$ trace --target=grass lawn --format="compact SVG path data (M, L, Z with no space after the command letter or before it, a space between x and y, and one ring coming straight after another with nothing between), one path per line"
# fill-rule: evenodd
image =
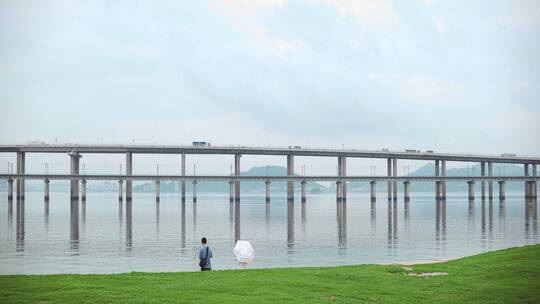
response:
M336 267L238 270L187 273L132 273L109 275L20 275L0 276L0 303L212 303L318 303L473 303L540 303L540 245L507 249L441 263L410 266L412 271L396 265L365 265ZM410 276L409 272L418 273L445 272L449 275L435 276Z

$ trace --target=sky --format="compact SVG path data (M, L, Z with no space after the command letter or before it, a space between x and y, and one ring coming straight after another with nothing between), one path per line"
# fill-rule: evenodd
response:
M0 0L0 144L24 143L30 141L86 143L188 144L195 140L206 140L215 145L234 145L332 147L363 149L410 149L495 154L540 155L540 1L332 0L93 1L52 1ZM335 160L310 160L313 166L335 171ZM227 173L231 161L216 161L207 164L219 164ZM153 171L155 159L147 159L144 166ZM177 169L176 158L162 161ZM369 171L373 162L363 162L360 167ZM261 164L267 162L259 158L246 163ZM14 156L0 156L0 163L4 162ZM107 161L115 163L123 161L110 156ZM284 165L285 160L277 159L276 163Z

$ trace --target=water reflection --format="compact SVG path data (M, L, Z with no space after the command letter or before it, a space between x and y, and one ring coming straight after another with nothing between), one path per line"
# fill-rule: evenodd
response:
M485 198L481 199L481 229L482 239L485 239L486 225L486 210Z
M159 237L159 231L160 213L160 202L158 198L155 203L155 214L156 232L156 237Z
M374 236L375 236L376 228L376 203L375 201L371 201L371 207L370 211L371 215L371 235Z
M446 232L447 234L446 225L446 202L447 201L438 199L437 201L436 199L436 240L439 241L443 240L442 241L446 240Z
M288 200L287 205L287 238L288 252L292 252L294 248L294 201L292 200Z
M235 200L234 211L234 216L235 236L235 242L239 240L240 238L240 201L237 197Z
M302 229L302 233L305 234L306 222L306 202L307 201L303 200L301 202L301 213Z
M268 200L266 200L265 207L265 212L266 226L266 230L267 236L270 231L270 224L271 216L270 201Z
M185 232L186 224L186 212L185 199L181 199L181 252L184 256L185 252L186 244L186 230Z
M13 219L12 221L13 213L13 200L11 196L8 200L8 236L10 236L11 238L12 232L12 225Z
M132 240L132 200L130 199L126 199L126 217L125 221L126 231L126 246L128 250L131 250L133 245Z
M81 202L81 219L82 231L85 232L86 226L86 201L84 198Z
M78 198L76 199L71 199L70 204L70 248L76 252L79 248L79 202Z
M16 204L17 204L16 233L16 250L19 252L24 251L25 231L25 203L24 199L18 198Z
M469 233L473 232L475 229L474 230L475 224L475 210L474 201L473 199L469 199L468 204L468 229Z
M123 202L122 198L120 198L118 204L118 215L120 230L121 228L121 227L123 219Z
M398 209L397 200L390 200L387 204L388 231L388 248L396 249L398 236Z
M505 200L504 198L499 200L499 230L502 232L506 231L505 230L505 221L506 213Z
M49 198L45 198L44 201L44 218L45 230L48 231L49 225Z
M490 197L488 200L488 227L490 235L493 233L493 199ZM491 196L491 193L490 194Z
M404 203L404 227L405 233L407 233L408 235L410 224L410 202L409 200L405 200Z
M347 235L347 203L344 201L338 201L336 210L337 212L337 220L338 242L338 252L341 254L345 254Z
M526 238L530 238L531 237L530 233L532 232L533 233L533 237L536 238L537 230L537 200L533 199L526 199L525 202L525 232Z

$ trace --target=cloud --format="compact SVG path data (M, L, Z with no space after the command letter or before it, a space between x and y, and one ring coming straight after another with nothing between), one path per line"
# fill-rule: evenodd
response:
M256 36L257 37L261 37L265 36L267 31L260 21L260 15L273 12L277 7L282 6L285 0L214 0L209 7L219 14L228 17L231 21L234 27L239 30Z
M337 8L338 12L344 15L351 15L357 18L360 23L370 26L378 30L383 30L394 26L398 24L399 18L393 5L389 2L385 0L327 0Z

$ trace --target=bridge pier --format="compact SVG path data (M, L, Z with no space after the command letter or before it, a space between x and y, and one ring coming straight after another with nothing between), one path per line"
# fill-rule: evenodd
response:
M398 188L397 186L398 184L397 180L394 180L393 183L393 201L396 202L397 202L398 194L397 196ZM392 166L393 172L393 177L397 177L397 167L398 169L397 162L397 158L393 158L393 162Z
M435 196L437 200L440 199L440 191L439 187L440 183L439 181L435 181ZM438 177L439 175L440 177L440 162L439 160L435 160L435 170L434 175Z
M87 182L84 178L82 181L81 179L81 199L84 203L86 200L86 186Z
M271 183L268 179L266 182L265 180L265 189L266 201L267 203L270 202L270 191L271 193L270 189Z
M45 201L49 201L49 183L50 181L46 178L44 181L44 199Z
M302 181L301 182L301 202L306 202L306 181L304 180Z
M192 188L193 192L193 202L196 203L197 201L197 186L198 182L195 180L194 179Z
M376 200L376 181L372 181L370 182L371 194L371 202L375 202Z
M505 182L504 180L500 180L499 182L498 180L499 188L499 200L504 200L505 198Z
M490 180L488 182L488 199L493 199L493 182L494 181ZM492 162L488 162L488 176L491 177L493 176L493 164Z
M475 199L475 189L474 191L475 182L473 181L469 181L467 182L468 186L468 199L472 201L473 200Z
M118 198L121 203L123 200L123 180L119 180L118 183L119 184L118 187L119 192L118 193L119 197L118 195Z
M234 181L230 180L232 181L229 181L230 193L229 192L230 196L230 200L229 198L230 203L234 202Z
M156 198L156 202L159 202L160 200L160 180L156 180L155 183Z
M485 200L485 182L483 179L481 182L481 199L484 200ZM481 176L484 177L485 175L485 162L481 162Z
M241 172L240 171L240 162L241 154L235 154L235 164L234 166L235 172L234 172L236 177L239 177ZM235 181L235 202L239 202L240 200L240 182L237 178Z
M287 176L290 177L294 177L294 155L292 154L288 154L287 157ZM290 180L288 181L287 182L287 200L290 201L294 201L294 181Z
M441 176L444 177L446 176L446 160L441 160ZM442 182L442 199L446 200L446 182L444 179Z
M17 165L16 163L17 174L25 174L25 152L17 152ZM18 178L16 183L17 189L17 200L21 199L24 200L25 194L25 180L20 178Z
M77 152L73 151L68 154L70 157L70 174L73 175L79 175L79 161L82 156ZM71 200L77 200L78 202L79 196L79 180L77 179L72 179L70 182L71 187L70 188L70 196Z
M185 177L186 171L186 164L185 166L186 160L185 153L182 153L181 158L181 173L182 177ZM181 184L181 201L184 202L185 202L186 196L186 184L185 180L182 179Z
M344 178L347 174L346 173L346 157L344 156L339 156L338 159L338 175ZM340 192L341 194L341 201L346 201L347 193L347 183L346 179L343 179L340 184L341 188Z
M13 180L14 179L10 178L8 180L8 201L12 201L13 199Z
M532 182L533 192L532 194L534 198L537 198L537 182L536 180ZM537 175L537 164L532 164L532 174L535 178Z
M405 202L409 202L410 200L410 181L404 181L404 200Z
M126 152L126 176L132 176L132 152ZM126 203L127 201L131 202L132 200L132 180L128 178L127 180L126 178ZM126 211L127 213L127 209L126 207Z
M387 196L389 201L391 201L393 192L392 187L393 184L392 181L388 181L387 188ZM390 177L392 176L392 158L388 158L387 161L387 176Z

